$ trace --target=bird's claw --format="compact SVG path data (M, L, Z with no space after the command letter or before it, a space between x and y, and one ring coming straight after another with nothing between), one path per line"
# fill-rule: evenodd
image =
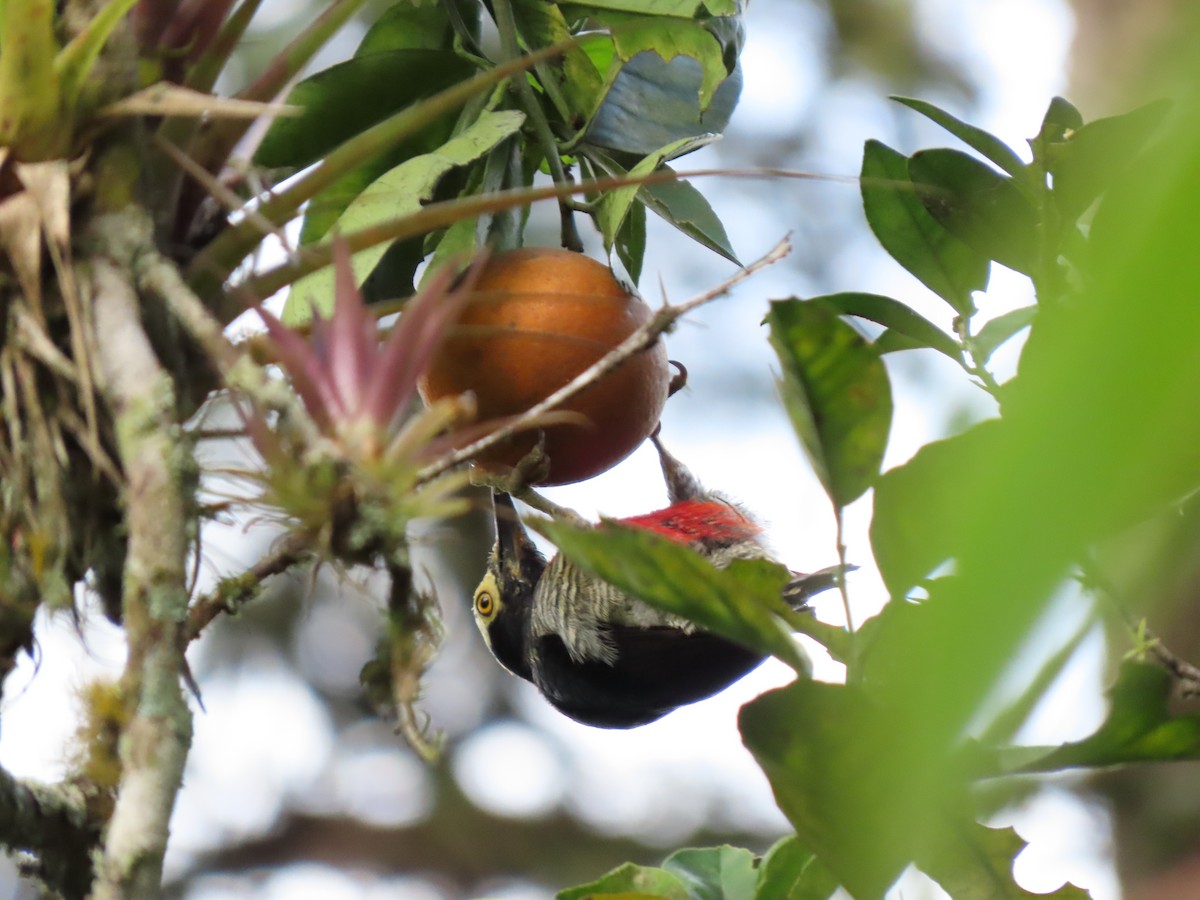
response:
M502 473L491 470L485 470L478 466L473 467L470 477L473 485L490 487L495 490L519 497L549 475L550 460L545 453L545 443L544 432L539 430L537 443L513 467Z

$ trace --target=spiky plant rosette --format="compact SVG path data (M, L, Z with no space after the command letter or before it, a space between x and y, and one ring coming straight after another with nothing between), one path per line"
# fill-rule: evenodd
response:
M306 328L289 327L261 306L256 308L266 328L273 356L303 405L272 412L255 406L242 410L249 434L264 461L262 501L285 513L299 527L318 537L331 553L347 562L365 562L380 554L389 559L404 548L404 526L414 518L452 515L463 510L464 501L456 495L468 478L461 467L428 479L420 473L459 444L488 427L473 424L474 402L470 395L444 399L424 407L417 394L417 383L468 297L477 267L456 280L455 266L443 266L405 305L391 329L381 327L356 286L346 245L340 240L335 243L335 294L329 318L315 311Z

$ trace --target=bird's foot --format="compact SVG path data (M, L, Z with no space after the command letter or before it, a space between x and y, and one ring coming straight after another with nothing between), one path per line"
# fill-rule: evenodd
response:
M588 521L571 509L554 503L535 490L533 486L546 477L549 470L549 461L544 449L544 435L540 430L537 443L513 468L503 473L489 472L476 467L472 469L471 480L473 484L489 487L496 491L506 493L520 500L528 506L557 520L579 525L589 525Z

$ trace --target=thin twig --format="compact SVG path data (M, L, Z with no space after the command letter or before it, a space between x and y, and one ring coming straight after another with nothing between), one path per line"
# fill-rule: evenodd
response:
M223 613L235 614L252 599L260 595L262 582L275 575L280 574L311 558L313 541L310 535L296 530L287 534L270 552L241 574L224 578L213 591L195 601L189 609L186 639L190 642L198 637L211 622Z
M283 227L269 220L246 203L243 198L227 187L217 178L178 147L156 132L150 136L156 148L165 154L172 163L197 182L219 203L230 213L240 213L257 226L263 235L274 235L284 247L290 250L289 242Z
M1130 632L1137 636L1139 645L1135 650L1147 650L1179 680L1184 696L1200 696L1200 667L1185 660L1166 647L1160 638L1149 630L1144 619L1137 619L1121 600L1116 587L1098 568L1092 559L1086 559L1080 564L1081 581L1085 588L1090 587L1107 599L1110 606L1119 615Z
M786 236L767 253L715 287L677 305L666 305L658 309L651 319L636 330L625 340L561 388L491 433L425 467L418 475L417 484L422 484L524 430L565 401L593 385L634 355L649 347L681 317L707 303L726 295L736 286L761 270L783 259L791 249L790 239Z
M839 507L835 510L836 526L836 543L839 562L839 570L836 582L841 599L846 619L846 629L849 634L853 635L855 629L853 620L847 581L845 577L847 569L847 547L845 542L843 509Z

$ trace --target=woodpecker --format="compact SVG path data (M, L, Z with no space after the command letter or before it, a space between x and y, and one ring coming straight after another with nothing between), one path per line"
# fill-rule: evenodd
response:
M550 703L566 716L588 725L605 728L630 728L653 722L677 708L712 696L760 665L765 655L695 626L684 618L655 609L576 566L560 553L547 561L526 532L507 493L494 493L497 539L473 601L474 618L492 654L506 670L533 683ZM762 528L745 510L720 494L704 489L689 470L663 448L656 432L651 438L658 452L670 502L667 508L618 521L683 542L722 568L736 559L772 558L762 541ZM793 581L783 596L799 609L811 594L834 585L834 576L828 570Z

